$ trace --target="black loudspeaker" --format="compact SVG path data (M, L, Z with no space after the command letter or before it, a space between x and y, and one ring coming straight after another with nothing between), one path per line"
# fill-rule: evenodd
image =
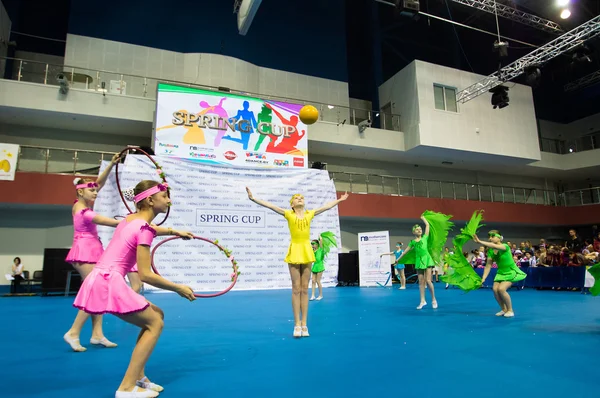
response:
M359 272L358 255L358 251L353 251L349 253L339 253L338 286L357 286L359 283Z
M42 294L46 295L50 293L64 293L66 286L67 273L74 270L71 264L67 263L65 259L70 249L45 249L44 252L43 273L42 288ZM71 285L70 292L77 291L81 284L81 279L75 271L71 281Z

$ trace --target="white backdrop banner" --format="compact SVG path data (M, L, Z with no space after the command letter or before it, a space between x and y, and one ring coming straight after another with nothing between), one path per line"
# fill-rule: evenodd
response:
M160 163L171 188L171 198L173 203L169 217L163 226L190 231L207 239L216 240L231 251L237 261L241 274L236 285L236 290L291 288L288 266L283 260L287 252L290 238L286 220L281 216L248 200L245 187L250 187L255 197L285 208L289 208L289 200L294 193L305 194L307 209L313 209L337 198L335 187L326 170L298 169L278 170L237 168L214 166L183 160L161 158ZM187 241L179 239L164 244L157 250L155 259L159 273L173 282L189 285L197 292L222 290L229 285L232 269L225 256L215 246L197 240ZM145 156L129 155L119 168L121 189L133 187L143 179L158 180L155 168ZM122 203L116 187L114 170L96 202L95 211L104 216L126 215L127 211ZM336 207L314 218L311 227L311 237L316 239L321 232L330 231L335 234L341 247L338 211ZM326 260L326 269L322 278L323 287L337 285L338 263L338 251L334 247ZM113 233L113 228L99 227L99 233L106 249ZM160 214L153 222L159 224L165 217ZM167 237L156 237L155 245Z
M380 257L381 254L389 252L389 231L358 233L359 264L359 285L368 287L373 286L379 286L378 283L383 285L386 281L391 268L387 256Z

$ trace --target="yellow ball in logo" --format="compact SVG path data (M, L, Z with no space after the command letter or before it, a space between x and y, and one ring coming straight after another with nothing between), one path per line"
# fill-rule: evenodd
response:
M311 105L306 105L300 109L299 115L300 119L304 124L309 125L313 124L318 120L319 114L318 110L313 106Z

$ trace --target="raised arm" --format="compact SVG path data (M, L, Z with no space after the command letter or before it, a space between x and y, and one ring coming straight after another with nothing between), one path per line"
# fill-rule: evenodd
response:
M347 192L344 194L338 199L334 201L330 202L326 204L320 208L314 210L315 212L315 216L320 214L328 210L329 210L337 205L341 202L346 200L349 196Z
M428 222L424 216L421 216L421 220L424 222L425 226L425 230L423 235L428 236L430 232L430 226Z
M394 253L395 252L391 252L387 253L384 253L379 256L382 257L386 255L393 255Z
M254 198L252 193L249 188L250 187L246 187L247 195L248 193L248 198L255 203L259 205L267 208L281 215L285 215L285 210L268 202Z
M184 285L179 285L169 281L161 276L154 273L151 269L151 258L150 247L146 245L138 245L137 250L136 257L139 277L143 283L147 283L157 288L172 291L177 293L181 296L191 301L195 300L195 297L191 288Z
M119 154L115 154L112 158L110 164L102 173L95 182L99 185L98 186L97 191L99 192L103 187L111 171L114 166L120 159Z

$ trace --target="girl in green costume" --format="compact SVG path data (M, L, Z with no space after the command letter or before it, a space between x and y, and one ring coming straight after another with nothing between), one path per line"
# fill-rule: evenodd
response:
M418 274L420 297L420 303L417 309L422 309L427 303L425 299L425 288L428 287L431 295L433 309L438 308L438 304L435 296L434 287L432 281L432 267L442 262L441 253L446 242L449 230L454 225L449 221L451 217L443 214L430 211L425 211L421 217L425 225L425 234L419 224L413 226L412 232L415 237L410 243L407 249L400 257L397 262L401 264L414 264Z
M512 283L520 281L526 278L526 274L518 268L513 258L510 247L506 244L502 242L503 238L497 229L489 231L489 242L483 242L474 234L474 241L489 248L488 253L486 266L482 278L482 284L484 283L490 271L492 263L496 262L498 269L497 274L494 279L493 290L496 300L500 306L501 310L495 316L514 317L514 313L510 296L507 291L512 285Z
M310 301L315 300L315 290L316 285L318 285L319 295L316 300L321 300L323 298L322 293L321 277L325 269L324 261L329 252L332 247L337 247L335 236L332 232L325 232L320 235L320 240L313 240L311 243L315 257L315 261L312 266L312 294Z

